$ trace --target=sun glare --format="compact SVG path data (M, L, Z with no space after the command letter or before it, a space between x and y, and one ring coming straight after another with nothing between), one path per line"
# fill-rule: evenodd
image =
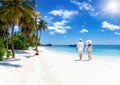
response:
M104 12L106 12L112 14L119 14L120 12L120 8L119 4L120 2L118 1L110 1L109 3L108 1L104 8L104 10L103 8Z

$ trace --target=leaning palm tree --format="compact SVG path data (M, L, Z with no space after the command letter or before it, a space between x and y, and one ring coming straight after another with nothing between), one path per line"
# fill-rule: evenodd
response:
M39 23L38 25L38 29L40 32L39 39L40 43L41 41L42 30L44 30L44 32L47 28L47 22L45 20L41 19L38 23Z
M36 35L36 48L35 46L36 54L34 55L39 55L38 50L38 25L37 27L38 22L37 19L42 17L38 15L41 14L39 12L35 12L34 15L35 19L35 23L36 27L35 25Z
M6 21L10 22L9 23L9 25L12 30L11 34L12 36L12 57L14 58L15 57L14 50L14 28L16 24L17 26L20 20L20 17L24 17L24 19L28 22L32 21L31 20L32 15L33 17L33 7L28 4L29 0L1 0L0 3L1 3L0 10L0 16L1 20Z

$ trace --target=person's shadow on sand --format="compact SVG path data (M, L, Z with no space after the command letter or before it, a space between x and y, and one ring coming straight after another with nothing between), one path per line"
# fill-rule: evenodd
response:
M89 61L89 59L83 60L77 59L73 61L83 61L84 62Z

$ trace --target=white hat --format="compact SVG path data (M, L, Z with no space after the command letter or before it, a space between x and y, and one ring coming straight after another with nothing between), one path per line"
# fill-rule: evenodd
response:
M82 41L81 37L79 40L80 41Z
M92 44L92 40L86 40L86 44L89 44L87 43Z

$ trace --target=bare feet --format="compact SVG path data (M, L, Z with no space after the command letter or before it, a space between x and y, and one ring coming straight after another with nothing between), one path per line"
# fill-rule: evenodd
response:
M92 58L87 59L90 60L92 60Z

